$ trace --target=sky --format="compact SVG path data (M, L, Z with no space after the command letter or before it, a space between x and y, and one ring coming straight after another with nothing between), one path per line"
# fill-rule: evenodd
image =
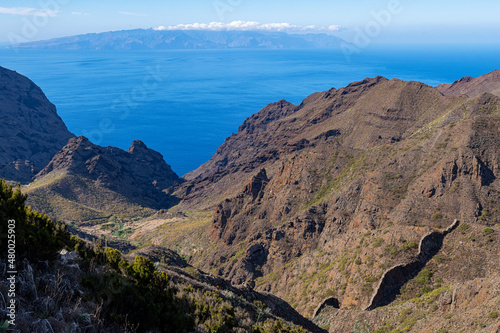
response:
M461 1L439 0L358 0L354 1L320 0L299 1L295 0L144 0L39 0L35 1L21 0L0 0L0 42L7 43L32 41L88 33L141 28L162 28L235 29L235 27L252 27L263 30L276 30L294 32L317 32L330 33L350 41L362 41L365 36L380 42L437 43L500 43L500 0Z

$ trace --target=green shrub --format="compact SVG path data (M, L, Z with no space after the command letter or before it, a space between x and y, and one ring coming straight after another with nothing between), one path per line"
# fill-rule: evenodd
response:
M483 235L489 235L494 233L494 230L491 228L487 227L483 229Z
M307 331L301 327L293 325L294 324L289 324L280 319L276 320L268 319L262 324L255 325L252 329L251 333L306 333Z
M489 315L490 320L491 319L495 319L499 317L499 315L497 311L493 311L495 312L491 312Z
M150 282L153 278L156 272L154 265L150 260L145 258L142 256L136 256L135 259L133 266L132 264L132 269L136 278L146 283Z
M391 258L395 258L401 251L402 250L395 246L397 245L391 243L385 246L384 251L385 253L390 255Z
M464 234L468 231L469 227L470 226L466 223L461 223L458 228L461 233Z
M118 250L110 248L106 248L105 251L106 256L107 260L111 265L114 269L118 269L120 261L121 261L121 254Z
M22 194L19 185L14 189L11 185L7 185L4 180L0 180L0 219L2 222L0 225L0 234L7 234L8 221L15 221L15 227L11 230L15 230L16 250L17 262L24 258L28 258L31 260L52 260L56 258L59 251L65 247L72 248L75 246L74 241L67 230L67 225L50 220L46 215L32 211L30 207L25 206L27 195ZM0 239L0 248L7 249L7 237ZM6 256L7 251L2 251L0 256Z
M406 309L402 309L399 315L399 322L401 323L405 320L406 320L408 316L412 313L412 309L410 308L404 308Z
M372 283L366 282L362 285L361 289L363 293L369 293L373 292L373 288L371 284Z
M430 279L432 276L432 272L426 269L422 269L424 270L420 271L415 279L416 282L422 286L430 283Z
M375 238L374 242L373 243L373 247L380 247L384 241L384 239L382 238Z
M405 252L412 249L416 249L418 247L416 243L411 241L409 242L408 242L402 245L402 251L406 251Z
M349 257L347 256L345 256L340 259L340 260L337 268L342 271L345 267L351 263L351 261Z
M392 324L387 322L384 322L382 327L381 327L376 330L372 332L375 333L389 333L391 332L393 328L392 329Z
M433 220L439 219L443 218L443 215L440 213L436 213L432 215L431 218Z
M365 276L364 279L366 282L376 282L380 279L378 277L374 276Z
M479 215L479 219L483 220L487 220L488 219L490 215L489 210L485 209L483 209L480 216Z

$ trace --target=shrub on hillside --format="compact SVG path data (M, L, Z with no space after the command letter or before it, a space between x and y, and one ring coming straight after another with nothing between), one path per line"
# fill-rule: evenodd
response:
M17 262L23 258L28 258L31 260L40 260L55 259L59 251L66 246L73 246L70 235L65 224L51 221L46 215L32 211L30 207L25 206L27 195L22 194L19 185L14 189L13 186L7 184L4 180L0 180L0 219L2 222L0 226L0 234L8 234L13 236L9 238L0 238L0 247L6 249L8 240L11 244L15 240ZM7 225L13 225L12 232L7 229ZM0 256L6 256L7 252L3 251Z

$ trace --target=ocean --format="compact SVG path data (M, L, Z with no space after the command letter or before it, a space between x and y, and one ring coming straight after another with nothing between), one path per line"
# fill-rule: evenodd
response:
M368 48L348 58L340 50L237 50L107 51L0 50L0 66L14 70L28 77L41 87L51 102L55 104L68 129L76 135L85 135L96 144L127 149L133 140L143 140L147 146L160 152L179 176L195 169L211 157L228 136L237 131L243 120L269 103L284 99L296 104L312 93L345 86L351 82L380 75L389 78L420 81L433 86L443 83L450 83L464 76L478 76L500 68L500 47L479 45L443 45L381 46Z

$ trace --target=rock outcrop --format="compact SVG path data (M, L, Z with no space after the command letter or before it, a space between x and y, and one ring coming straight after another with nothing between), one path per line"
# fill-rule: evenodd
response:
M29 79L13 71L0 67L0 178L26 183L30 181L34 175L46 166L52 158L74 135L68 131L64 123L58 115L55 107L46 97L40 88Z
M161 154L149 148L141 141L134 141L127 151L114 147L102 147L91 143L87 138L81 136L69 140L68 144L61 149L44 169L37 174L35 184L43 179L50 179L62 174L80 177L94 182L98 185L118 193L132 201L146 207L157 209L169 207L176 201L163 191L181 180L163 159Z

